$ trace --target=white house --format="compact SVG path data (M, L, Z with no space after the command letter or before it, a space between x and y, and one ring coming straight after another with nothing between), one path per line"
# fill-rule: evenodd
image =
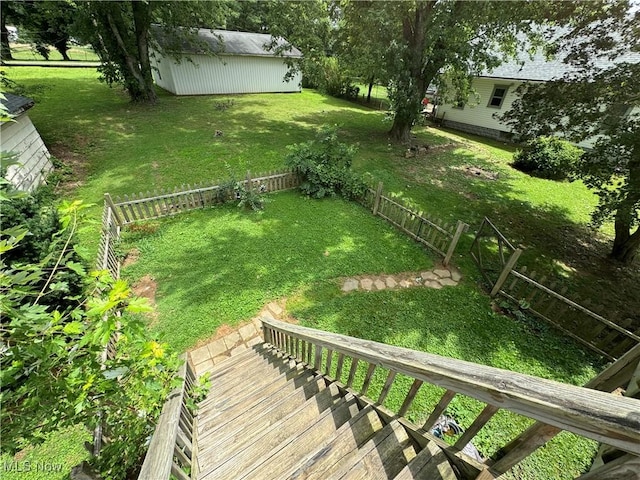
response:
M0 149L3 153L14 154L18 163L7 168L6 178L18 189L30 192L43 183L47 175L53 168L50 158L50 153L28 115L27 111L35 105L32 99L7 93L3 93L5 98L0 100L12 117L11 121L3 122L0 126Z
M286 60L302 58L301 52L294 47L278 56L267 48L275 41L276 46L288 45L285 39L274 39L271 35L233 31L200 29L198 33L198 40L204 43L216 54L215 56L198 53L203 50L197 44L185 43L182 47L183 58L179 61L155 51L152 56L153 76L157 85L177 95L301 92L301 74L298 72L289 79L285 78L289 70ZM161 45L163 40L159 38Z
M516 97L515 92L518 87L526 82L543 82L561 78L567 71L569 67L560 60L549 60L541 53L537 53L533 59L528 59L523 62L509 62L502 65L473 79L472 86L477 95L471 97L467 103L438 105L436 117L444 126L471 133L504 141L512 140L511 128L495 118L493 114L500 114L510 109ZM630 54L625 57L625 61L640 61L640 54ZM580 143L580 146L587 147L591 146L593 138Z

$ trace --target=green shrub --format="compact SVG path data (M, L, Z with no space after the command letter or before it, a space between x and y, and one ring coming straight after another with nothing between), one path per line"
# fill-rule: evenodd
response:
M514 157L513 167L521 171L538 177L555 180L564 180L570 177L575 165L582 154L582 150L574 145L564 140L554 137L539 137L528 142L523 149L518 151Z
M303 175L303 182L300 187L305 194L315 198L340 195L350 199L357 198L363 195L367 188L362 178L351 170L352 161L356 151L355 147L338 141L336 128L324 125L319 131L316 140L293 145L288 147L290 151L285 160L287 165L296 169Z

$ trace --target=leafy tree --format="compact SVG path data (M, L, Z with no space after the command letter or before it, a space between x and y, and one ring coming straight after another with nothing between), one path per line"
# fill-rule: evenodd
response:
M371 39L366 45L377 54L384 67L389 83L389 98L392 104L393 122L390 134L396 141L408 141L411 128L420 111L420 102L429 84L434 80L444 86L450 81L449 86L463 96L469 93L470 77L498 65L506 58L515 56L524 35L528 36L534 46L542 44L542 35L536 25L547 22L562 23L568 21L580 7L573 3L516 1L512 2L471 2L455 0L383 2L355 2L353 6L345 8L345 13L354 12L345 18L348 23L361 22L367 26Z
M157 97L153 83L150 58L151 49L179 57L181 51L170 48L180 46L183 41L197 42L195 33L198 28L212 28L223 24L229 12L228 4L221 2L191 1L187 2L173 1L117 1L111 2L92 1L78 3L79 14L76 25L78 36L92 45L102 62L100 69L103 80L110 84L122 84L133 102L156 103ZM151 24L159 24L165 36L173 39L167 47L162 47L151 33Z
M576 168L575 175L581 178L599 197L599 204L592 218L596 226L609 219L614 219L615 236L610 257L629 265L637 255L640 245L640 90L637 80L640 76L640 12L629 13L627 2L620 2L609 9L609 21L594 23L589 15L573 30L557 39L558 54L567 65L567 72L562 78L542 84L522 86L518 92L520 98L502 118L524 139L539 135L560 135L575 142L590 140L593 146L586 150Z
M325 68L327 56L332 54L334 39L334 27L336 12L336 3L327 0L291 1L244 1L236 3L233 12L227 20L227 29L270 34L274 37L283 37L292 45L300 49L304 56L300 61L288 59L291 74L297 71L302 71L304 85L314 88L325 88ZM290 46L278 46L270 45L276 55L284 53Z

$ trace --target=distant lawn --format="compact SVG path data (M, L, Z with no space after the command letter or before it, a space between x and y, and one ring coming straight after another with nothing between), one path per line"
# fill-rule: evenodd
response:
M47 61L43 56L36 52L32 45L20 43L10 45L12 56L14 60L22 60ZM95 52L88 46L71 46L67 53L68 57L73 61L99 61L99 58ZM49 60L54 61L59 61L63 60L61 54L54 48L50 48Z

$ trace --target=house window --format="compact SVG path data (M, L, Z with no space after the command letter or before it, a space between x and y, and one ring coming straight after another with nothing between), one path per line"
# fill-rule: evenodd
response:
M501 108L509 86L499 85L495 85L487 107Z

